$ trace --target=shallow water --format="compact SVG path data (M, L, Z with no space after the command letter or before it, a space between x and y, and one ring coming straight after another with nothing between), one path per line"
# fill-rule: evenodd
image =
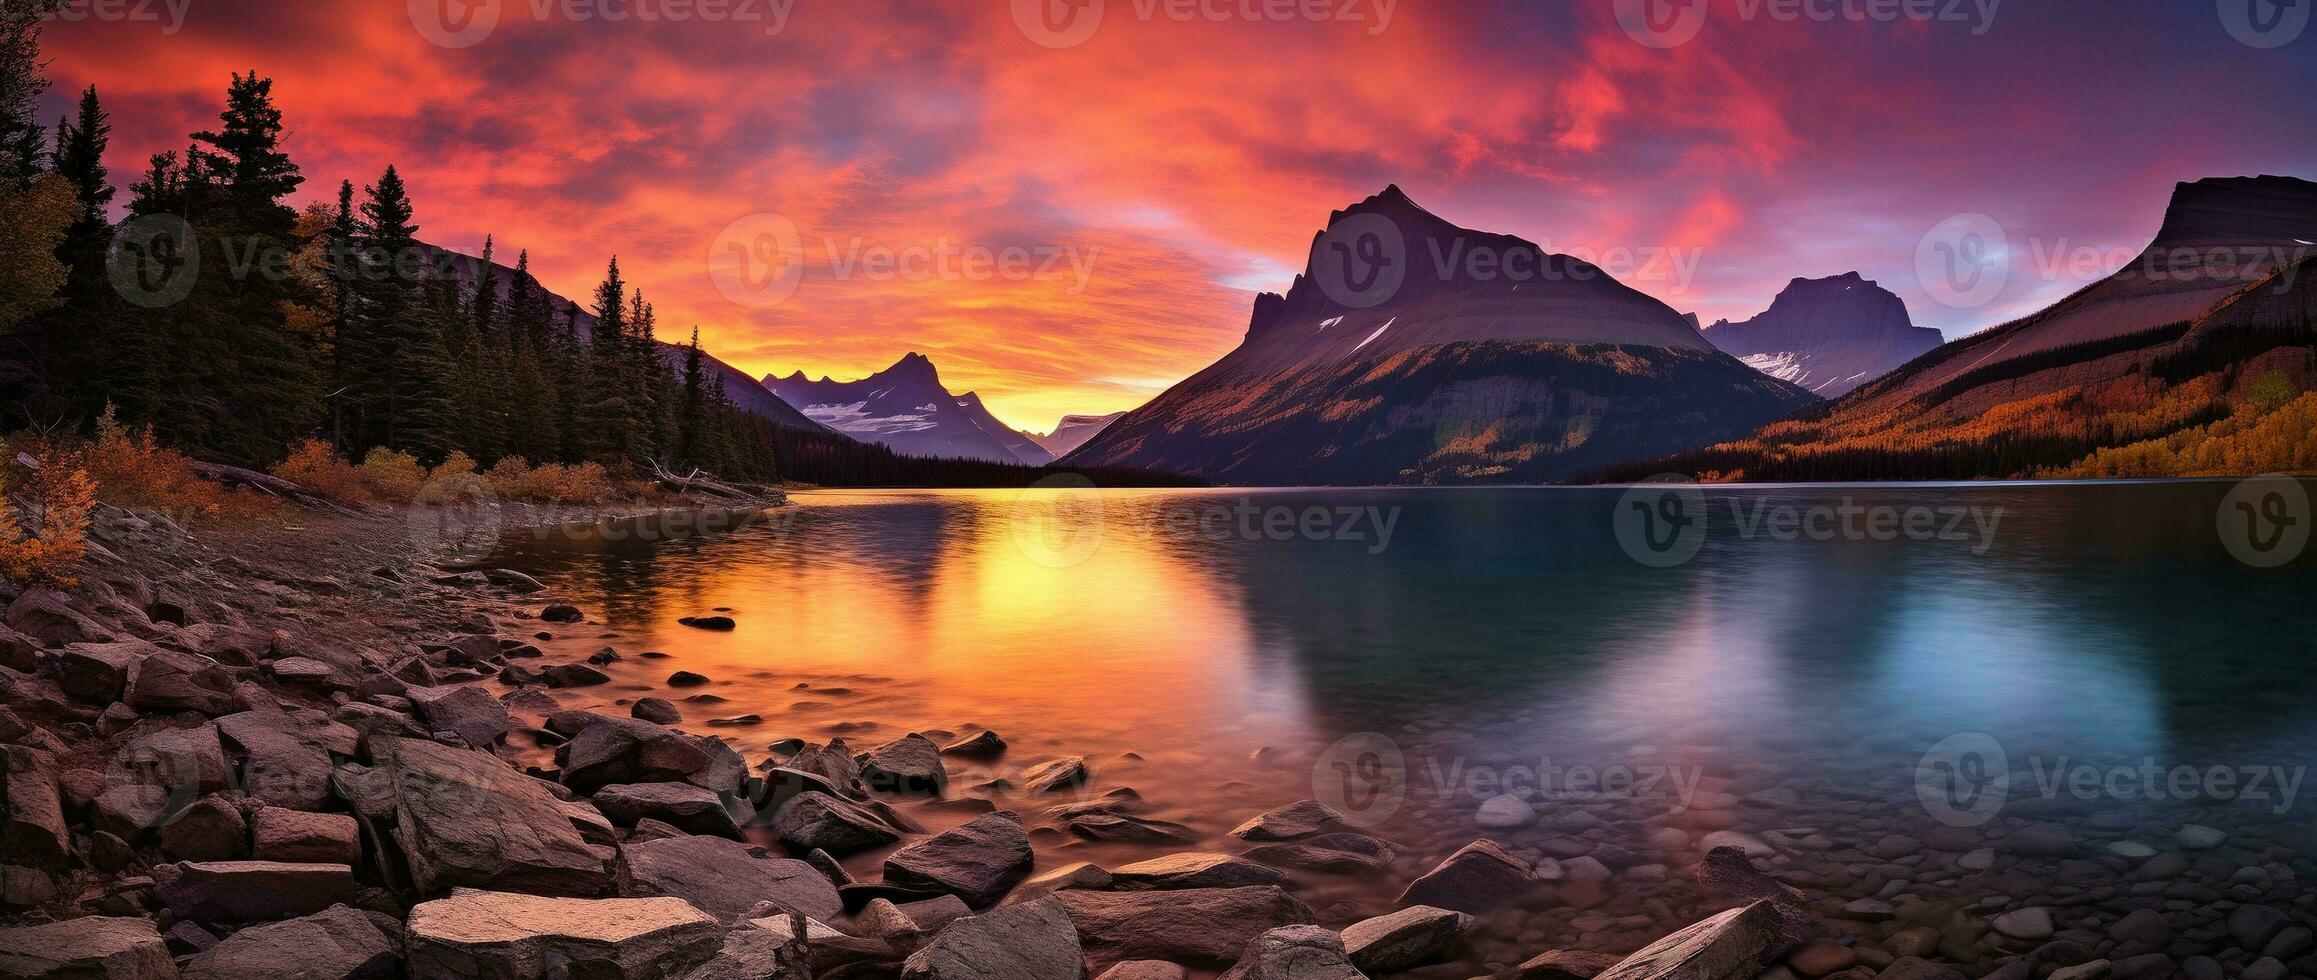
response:
M612 686L556 693L571 707L710 692L724 703L683 703L689 728L728 736L754 763L773 739L843 737L858 751L910 731L999 731L1013 747L996 766L954 764L952 796L990 796L1032 815L1046 804L978 785L1059 755L1088 756L1097 793L1127 785L1213 846L1240 820L1271 806L1316 796L1403 849L1391 875L1310 880L1305 900L1338 916L1385 908L1404 879L1475 836L1493 836L1530 857L1614 846L1621 892L1648 893L1662 863L1679 878L1704 833L1728 829L1768 839L1776 868L1850 863L1853 888L1887 889L1847 851L1896 833L1958 852L2043 820L2073 828L2086 855L2126 837L2165 849L2180 824L2228 829L2252 857L2300 858L2312 812L2294 775L2317 747L2315 557L2255 569L2226 547L2231 483L1714 488L1653 513L1622 489L1491 489L813 492L731 531L678 537L638 524L510 535L497 561L538 575L591 616L548 646L553 660L610 644L625 653ZM1539 909L1506 937L1616 947L1651 929ZM1042 868L1073 855L1107 864L1186 848L1088 844L1051 829L1038 835ZM1480 801L1504 791L1539 799L1546 819L1530 827L1483 831L1472 820ZM1703 504L1706 522L1693 557L1634 544ZM1910 888L1975 896L1968 876L1918 867ZM710 634L675 620L727 608L739 629ZM677 667L709 675L711 686L669 693L659 683ZM711 716L761 714L752 727L706 727ZM2251 799L2245 777L2274 769ZM935 826L964 816L928 808Z

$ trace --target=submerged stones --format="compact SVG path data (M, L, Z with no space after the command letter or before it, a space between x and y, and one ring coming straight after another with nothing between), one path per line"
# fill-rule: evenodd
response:
M1231 831L1230 836L1253 843L1292 841L1340 829L1343 819L1340 813L1314 800L1305 800L1263 813L1246 821Z

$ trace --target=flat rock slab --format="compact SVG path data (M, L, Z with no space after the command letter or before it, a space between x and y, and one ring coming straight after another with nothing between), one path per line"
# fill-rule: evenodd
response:
M720 796L712 791L686 783L609 784L590 796L590 802L607 817L619 824L632 826L646 819L654 819L692 834L710 834L738 840L741 836L738 824Z
M28 927L0 929L0 976L38 980L163 980L177 976L177 968L152 920L139 917L86 917Z
M399 931L389 934L367 914L343 905L314 915L243 929L193 958L182 974L188 980L306 980L323 977L332 980L390 980L400 975L402 946Z
M610 855L586 843L564 807L543 783L519 773L492 755L410 739L374 738L371 751L393 787L394 837L409 865L413 883L421 893L439 893L460 885L554 895L598 895L611 890Z
M185 862L156 866L152 872L157 896L179 917L201 922L222 921L272 921L314 914L353 897L356 885L351 867L346 865L252 861L221 861L217 862Z
M1340 813L1316 801L1306 800L1265 812L1246 821L1230 832L1231 836L1253 843L1266 843L1296 840L1341 829L1343 819Z
M1470 914L1428 906L1415 906L1382 916L1367 919L1344 928L1341 933L1344 948L1352 963L1365 973L1382 974L1398 972L1437 957L1458 941L1475 921Z
M1051 898L1006 907L983 915L956 919L904 962L903 980L1078 980L1084 973L1084 955L1076 929L1059 903Z
M1631 955L1598 975L1594 980L1750 980L1786 950L1780 915L1770 901L1759 901L1744 907L1727 910L1680 930Z
M1087 953L1100 964L1137 959L1152 959L1220 969L1238 961L1250 943L1267 931L1284 926L1312 924L1316 921L1311 909L1275 885L1225 889L1196 889L1156 892L1112 892L1069 890L1054 894L1078 930Z
M464 890L450 897L414 906L404 929L411 980L563 976L618 980L680 976L717 953L722 930L713 917L677 898L574 899Z
M1516 972L1517 980L1595 980L1599 975L1620 962L1620 957L1613 954L1566 949L1547 951L1522 963Z
M254 858L271 861L355 864L360 858L360 842L356 820L348 814L314 813L269 806L258 810L251 822Z
M1185 852L1123 866L1112 871L1113 886L1119 890L1169 890L1193 888L1228 888L1263 885L1288 886L1291 879L1281 871L1233 855L1211 852Z
M672 897L681 899L727 923L738 921L760 902L769 901L784 910L822 921L835 920L844 910L836 887L816 868L804 861L773 856L762 848L718 837L689 836L659 839L625 847L628 875L622 894L638 897Z

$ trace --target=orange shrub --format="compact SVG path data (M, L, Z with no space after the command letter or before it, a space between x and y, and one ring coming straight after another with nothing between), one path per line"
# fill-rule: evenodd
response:
M90 513L95 504L95 483L85 471L50 464L33 483L31 498L21 508L0 499L0 575L17 584L69 587L77 583L69 572L86 556L86 537ZM0 486L0 498L5 498L5 488Z
M284 461L272 468L273 475L297 484L307 490L332 499L351 502L367 502L373 500L372 490L362 471L339 455L331 445L321 440L307 440L292 451Z
M415 499L428 473L410 453L378 447L369 451L359 468L375 499L391 503L404 503Z
M614 496L616 489L605 468L593 461L570 466L547 464L534 467L519 456L502 458L486 475L494 493L504 500L537 503L590 504L606 502Z
M216 516L224 499L223 488L196 475L188 458L174 450L158 446L150 428L133 434L118 424L109 406L98 420L95 440L58 454L53 466L82 472L107 502L130 509L167 511L179 516Z

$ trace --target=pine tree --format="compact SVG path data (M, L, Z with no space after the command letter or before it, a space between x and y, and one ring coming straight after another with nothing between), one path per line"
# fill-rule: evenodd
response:
M704 355L700 346L699 329L695 326L685 352L676 422L677 443L675 451L675 464L680 467L702 467L706 465L702 457L704 414L706 396Z
M587 388L581 400L578 444L585 458L616 468L629 462L638 448L637 409L631 388L632 340L628 334L625 282L620 277L616 257L611 260L605 280L598 286L595 296L596 323L589 344Z
M109 146L110 124L92 85L81 98L76 119L60 121L54 158L57 176L71 186L79 209L55 255L67 272L60 308L45 318L52 355L51 387L45 400L48 414L78 419L95 417L115 383L120 360L113 348L121 343L119 297L109 281L104 261L113 236L106 209L115 195L103 158Z
M445 314L439 290L430 292L421 262L412 205L396 168L390 165L367 191L357 244L363 268L355 290L355 307L344 332L351 367L349 401L361 414L355 449L383 446L434 458L454 447L446 385L450 359L444 347L444 326L455 310Z

